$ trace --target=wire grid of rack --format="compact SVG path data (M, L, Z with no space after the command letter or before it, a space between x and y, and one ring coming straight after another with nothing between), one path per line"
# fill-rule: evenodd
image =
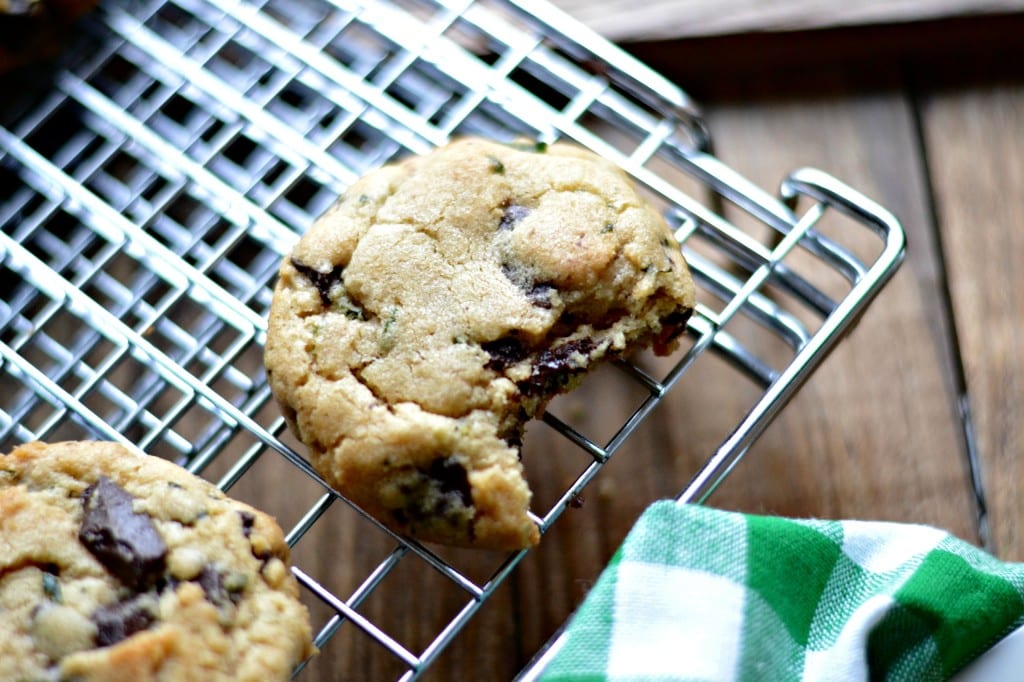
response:
M294 509L284 514L304 599L315 605L318 647L328 653L341 632L351 631L394 661L393 678L422 676L520 562L523 552L502 557L481 575L472 575L443 553L394 536L354 509L360 533L381 536L389 549L343 586L329 585L300 558L334 508L347 506L317 476L287 435L259 363L274 278L281 258L305 229L361 173L404 154L422 152L457 135L575 141L620 164L662 209L682 242L702 295L683 348L667 365L619 364L643 395L608 438L592 438L549 410L542 423L581 452L584 463L575 479L532 512L545 533L675 385L706 355L724 359L723 368L756 388L756 394L680 495L685 501L704 501L895 271L903 252L902 230L886 210L824 173L802 169L785 180L778 197L752 185L714 157L701 117L683 92L547 5L524 0L110 0L82 25L84 33L45 84L5 111L0 139L0 442L4 451L27 440L110 439L174 461L237 491L269 459L307 481L306 493L285 493ZM462 595L426 640L411 646L362 608L412 558Z

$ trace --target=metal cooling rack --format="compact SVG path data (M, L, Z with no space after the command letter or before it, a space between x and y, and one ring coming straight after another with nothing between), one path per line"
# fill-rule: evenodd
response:
M903 236L897 221L882 208L824 173L804 169L785 179L777 197L750 184L710 154L710 139L695 108L681 91L547 5L529 0L110 0L88 19L59 69L44 74L5 109L0 134L0 444L5 452L25 440L110 439L175 461L239 493L265 462L276 462L302 481L281 511L305 599L318 619L316 642L326 655L343 642L348 656L370 646L392 661L391 676L410 680L423 674L522 560L523 552L503 557L481 576L462 570L455 559L393 536L329 491L291 442L270 397L260 360L272 287L278 264L300 233L362 172L404 154L424 151L459 134L575 141L617 162L632 175L673 223L702 291L683 349L668 365L622 364L622 375L644 395L611 436L598 441L549 411L542 423L580 450L581 472L568 487L533 513L545 532L675 385L706 357L725 361L715 370L755 387L755 395L680 496L700 502L715 488L893 273L903 254ZM404 599L407 587L380 598L410 561L456 591L455 607L427 640L412 644L365 605ZM344 586L321 581L316 558L324 517L346 509L362 538L381 537L385 550Z

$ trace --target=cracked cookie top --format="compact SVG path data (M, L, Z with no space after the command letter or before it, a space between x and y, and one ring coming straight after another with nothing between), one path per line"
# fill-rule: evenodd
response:
M288 568L288 548L274 519L255 509L227 497L214 486L159 458L137 455L112 442L29 443L0 458L0 680L153 681L195 680L260 682L289 679L294 666L313 653L308 612L298 600L298 585Z
M313 465L329 483L392 529L428 541L500 549L527 547L538 540L518 452L526 422L540 413L553 396L574 386L594 363L652 344L658 354L670 352L694 305L694 288L679 247L662 218L643 201L625 174L614 165L572 144L508 145L472 138L378 169L359 180L323 215L283 261L270 313L265 359L270 385L294 434L308 447Z

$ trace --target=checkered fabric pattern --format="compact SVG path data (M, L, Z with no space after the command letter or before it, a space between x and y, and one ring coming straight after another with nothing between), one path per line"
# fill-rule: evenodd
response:
M1024 622L1024 564L1008 564L939 530L923 526L876 522L797 520L741 514L664 501L648 507L569 624L564 644L539 677L543 682L741 680L914 680L944 680Z

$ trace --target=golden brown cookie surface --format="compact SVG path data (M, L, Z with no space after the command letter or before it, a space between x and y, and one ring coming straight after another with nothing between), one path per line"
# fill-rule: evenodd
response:
M226 496L214 487L164 459L136 455L114 443L73 442L48 445L31 442L0 458L0 680L212 680L288 680L295 665L312 653L309 616L298 598L298 585L288 568L288 549L274 519Z
M553 396L572 387L593 364L652 343L660 353L670 348L694 306L694 288L679 248L661 217L643 202L623 172L597 156L571 145L519 146L468 139L369 173L315 224L283 262L270 314L265 360L272 389L297 437L309 448L313 465L333 486L391 528L426 541L500 549L526 547L538 541L537 528L527 514L531 494L523 478L518 449L525 422L538 415Z

